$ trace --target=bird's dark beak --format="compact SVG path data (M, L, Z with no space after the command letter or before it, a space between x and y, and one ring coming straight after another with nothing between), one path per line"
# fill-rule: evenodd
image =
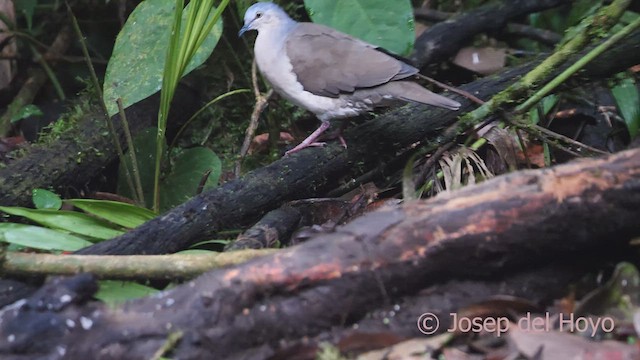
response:
M246 24L245 24L240 30L238 34L239 37L243 37L242 36L246 31L251 30L250 25L250 23Z

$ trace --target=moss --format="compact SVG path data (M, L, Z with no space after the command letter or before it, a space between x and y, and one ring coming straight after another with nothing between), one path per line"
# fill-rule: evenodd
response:
M92 113L91 110L92 107L90 103L84 101L73 105L57 120L45 127L38 138L38 143L45 145L50 144L69 134L71 130L75 129L78 122L85 116ZM77 99L84 99L86 98L81 96Z

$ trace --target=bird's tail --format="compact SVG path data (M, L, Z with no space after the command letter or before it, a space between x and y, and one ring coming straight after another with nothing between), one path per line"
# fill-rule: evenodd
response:
M398 99L405 101L421 103L448 109L453 110L458 110L462 104L448 98L434 93L413 82L407 81L392 81L378 88L382 92L386 93Z

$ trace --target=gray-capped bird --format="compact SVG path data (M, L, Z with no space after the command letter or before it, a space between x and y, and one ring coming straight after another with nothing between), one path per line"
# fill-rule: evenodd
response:
M414 102L455 110L460 107L460 103L430 91L407 79L418 73L418 69L387 54L375 46L328 27L313 23L298 23L276 4L268 2L260 2L249 7L244 16L244 25L239 32L239 36L250 30L258 30L254 48L256 61L260 71L278 93L293 103L314 113L323 124L300 144L286 153L291 154L307 147L323 145L315 141L330 125L329 120L355 116L395 100Z

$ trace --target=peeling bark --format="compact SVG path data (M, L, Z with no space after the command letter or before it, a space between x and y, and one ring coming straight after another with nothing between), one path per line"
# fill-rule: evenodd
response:
M386 208L365 215L329 234L324 234L304 244L236 266L211 272L161 295L130 302L121 308L110 310L103 305L86 301L92 282L73 278L46 286L24 304L5 310L0 316L0 354L7 359L61 358L60 352L71 358L118 359L146 359L165 344L170 335L181 334L171 356L182 359L245 357L249 350L261 355L266 346L277 350L281 341L316 335L334 326L347 326L388 302L417 293L422 289L457 278L482 278L524 269L623 247L630 238L640 235L640 206L640 148L602 158L578 161L548 169L524 171L500 177L425 201L417 201L400 208Z

